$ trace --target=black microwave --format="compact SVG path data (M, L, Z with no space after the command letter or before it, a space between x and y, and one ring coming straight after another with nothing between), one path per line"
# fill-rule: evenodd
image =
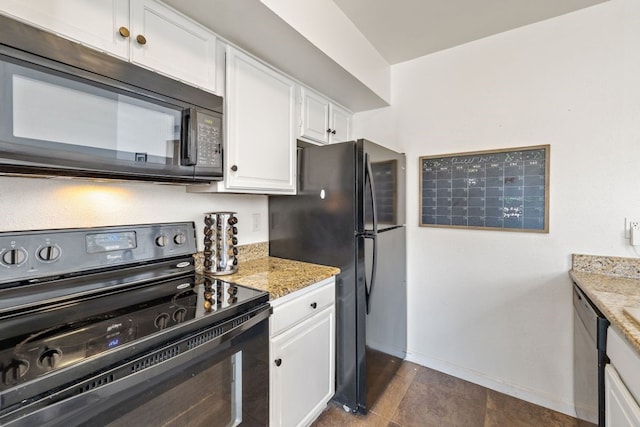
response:
M0 174L60 175L112 179L126 179L180 183L217 181L223 179L222 130L223 99L216 95L0 15Z

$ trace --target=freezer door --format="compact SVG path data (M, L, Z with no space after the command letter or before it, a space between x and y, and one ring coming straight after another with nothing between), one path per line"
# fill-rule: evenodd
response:
M369 312L366 317L366 346L401 358L406 358L407 340L407 300L406 277L406 230L404 226L394 229L377 233L377 244L378 256L375 283L374 287L369 297ZM365 272L368 277L371 273L372 269L373 246L371 241L367 239L365 243Z
M373 230L373 209L372 202L374 198L377 217L377 229L382 230L399 226L405 225L405 155L396 152L366 140L358 140L357 146L359 150L358 158L362 165L362 172L360 176L364 185L362 209L364 216L364 230ZM371 175L371 186L369 186L365 179L367 163L367 158L370 165ZM370 187L375 191L372 199Z

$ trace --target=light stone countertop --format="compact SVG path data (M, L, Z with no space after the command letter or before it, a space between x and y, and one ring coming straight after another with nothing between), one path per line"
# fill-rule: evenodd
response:
M238 271L232 275L210 276L238 284L269 292L271 300L282 297L305 287L341 273L339 268L290 260L268 256L268 243L262 242L254 244L239 246L238 265ZM197 272L202 273L203 269L203 255L200 253L195 255L195 266Z
M610 322L634 348L640 355L640 325L631 317L624 312L624 307L640 307L640 259L629 258L591 256L573 254L573 268L569 273L574 282L578 285Z
M273 257L263 257L239 263L238 271L234 274L221 276L212 276L223 280L269 292L271 300L284 296L315 283L339 274L340 269L333 267L314 264Z

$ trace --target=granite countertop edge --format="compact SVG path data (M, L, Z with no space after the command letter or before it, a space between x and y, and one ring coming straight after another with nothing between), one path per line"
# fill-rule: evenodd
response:
M259 258L240 262L237 273L226 275L210 275L206 273L202 274L241 285L269 292L271 301L337 275L341 270L335 267L316 264L268 256Z
M619 331L635 350L640 355L640 325L624 312L624 307L640 307L640 279L623 277L616 275L573 270L568 272L572 279L610 322L612 327Z

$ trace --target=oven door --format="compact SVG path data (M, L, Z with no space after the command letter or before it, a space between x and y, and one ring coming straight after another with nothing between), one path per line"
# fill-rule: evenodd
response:
M78 426L82 425L101 426L235 426L240 424L261 426L268 425L268 391L269 387L268 346L268 317L272 311L268 306L243 323L221 334L219 326L205 330L140 356L64 389L51 393L11 414L0 418L0 424L7 426ZM129 371L122 378L117 379L122 371Z

